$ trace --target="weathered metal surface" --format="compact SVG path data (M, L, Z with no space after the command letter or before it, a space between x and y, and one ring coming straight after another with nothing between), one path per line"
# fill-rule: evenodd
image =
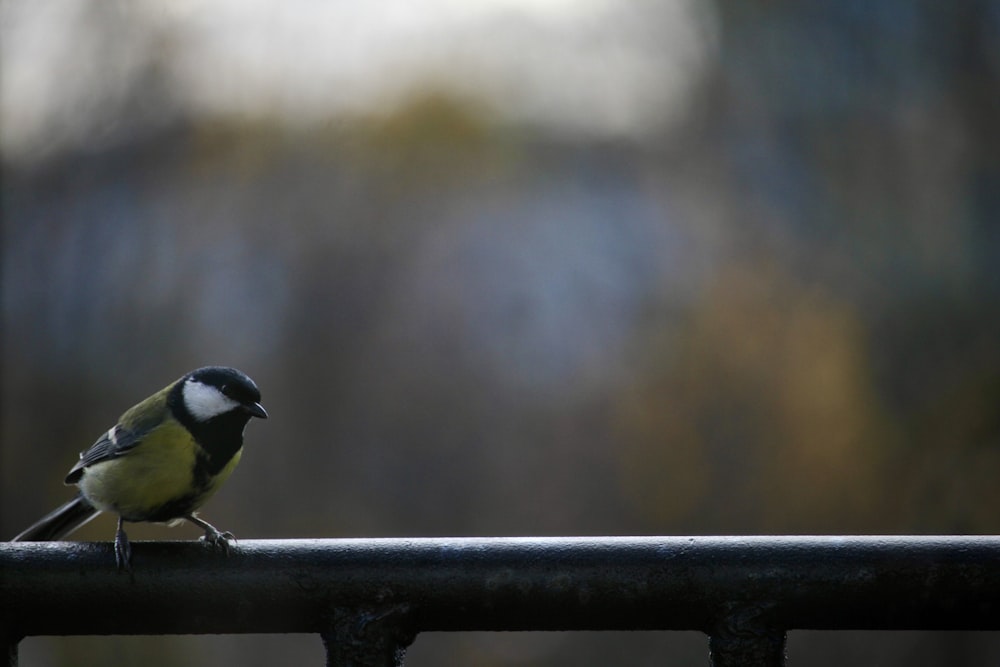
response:
M52 634L320 633L327 642L367 641L366 636L387 638L380 655L395 655L417 632L491 630L700 630L710 635L715 665L779 664L787 629L1000 629L1000 537L885 537L843 537L460 538L239 541L228 556L195 542L138 542L133 545L134 573L118 573L111 543L0 543L0 623L13 637ZM759 652L757 662L739 662L737 656Z

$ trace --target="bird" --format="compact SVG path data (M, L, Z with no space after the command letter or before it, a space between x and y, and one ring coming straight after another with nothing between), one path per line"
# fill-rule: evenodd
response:
M252 418L266 419L268 415L261 403L261 394L255 382L238 369L211 365L193 370L124 412L116 424L84 451L65 477L65 484L78 486L77 495L14 537L12 541L48 541L61 539L103 512L118 515L114 546L118 570L132 571L131 547L123 526L124 522L150 522L174 524L187 520L205 531L202 541L228 552L232 533L220 531L195 513L220 487L241 460L244 429Z

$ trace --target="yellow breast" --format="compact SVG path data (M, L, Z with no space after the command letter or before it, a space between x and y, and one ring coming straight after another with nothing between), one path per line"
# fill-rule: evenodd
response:
M188 511L193 511L213 494L234 469L240 457L239 452L220 473L206 485L203 480L197 480L194 474L198 448L188 431L176 422L168 421L145 435L141 443L121 457L97 463L87 468L79 483L79 487L86 498L100 510L118 514L131 521L144 521L165 506L184 501Z

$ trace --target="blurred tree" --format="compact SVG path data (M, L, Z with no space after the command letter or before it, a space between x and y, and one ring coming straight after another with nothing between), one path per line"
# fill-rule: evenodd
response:
M718 276L683 324L672 331L652 331L652 343L664 350L637 385L623 396L620 411L622 484L655 531L784 532L862 532L881 526L891 530L893 517L881 515L880 497L887 455L893 450L897 436L888 415L881 409L867 360L864 330L850 305L817 288L800 285L793 276L771 265L760 263L729 268Z

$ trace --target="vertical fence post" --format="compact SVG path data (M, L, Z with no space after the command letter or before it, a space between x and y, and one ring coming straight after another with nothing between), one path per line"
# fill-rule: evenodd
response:
M328 667L402 667L407 647L411 644L415 636L406 617L408 609L407 605L390 605L379 609L335 609L325 631L320 633L326 649Z
M783 667L785 663L785 643L786 633L781 631L773 631L754 636L738 636L713 634L709 639L711 667Z
M0 625L0 644L2 644L3 655L5 659L5 664L9 667L17 667L18 663L18 647L21 637L12 632L10 628Z
M762 601L738 603L729 605L723 617L710 634L709 642L711 667L784 667L787 632L773 626L766 618L770 605Z

